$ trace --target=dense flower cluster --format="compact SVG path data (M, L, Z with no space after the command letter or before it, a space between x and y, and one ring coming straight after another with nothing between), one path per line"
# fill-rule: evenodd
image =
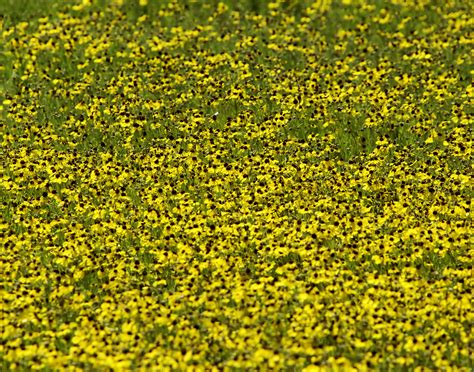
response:
M103 369L239 369L413 369L418 366L436 369L472 369L473 322L472 147L472 39L467 36L474 20L467 1L392 0L387 2L347 0L245 2L137 1L90 1L59 2L48 15L26 19L5 16L1 33L0 92L1 313L0 358L4 368Z

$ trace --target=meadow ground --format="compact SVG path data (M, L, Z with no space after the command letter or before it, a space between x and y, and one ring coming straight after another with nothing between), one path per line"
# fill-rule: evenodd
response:
M0 369L5 370L130 370L248 370L368 370L473 370L473 328L472 139L472 42L473 12L469 1L392 0L388 1L329 0L305 1L106 1L0 0L0 204L1 300Z

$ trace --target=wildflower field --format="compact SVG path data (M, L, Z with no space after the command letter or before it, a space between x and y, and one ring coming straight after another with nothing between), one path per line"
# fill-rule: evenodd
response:
M473 3L460 0L432 0L198 1L0 0L0 370L307 370L473 370L473 202Z

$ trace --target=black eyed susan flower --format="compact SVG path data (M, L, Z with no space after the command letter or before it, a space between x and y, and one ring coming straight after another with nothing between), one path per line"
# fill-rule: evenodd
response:
M6 369L227 369L455 369L470 369L470 296L472 263L470 158L472 140L469 117L469 15L462 1L449 1L435 7L428 2L393 1L388 4L330 1L272 2L265 5L217 3L126 1L75 1L67 5L51 0L51 7L3 8L0 102L2 170L0 180L2 271L2 359Z

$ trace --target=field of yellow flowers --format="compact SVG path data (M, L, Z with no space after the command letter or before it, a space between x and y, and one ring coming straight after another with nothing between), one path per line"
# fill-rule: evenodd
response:
M0 370L9 370L352 370L473 370L473 236L472 231L473 47L474 12L469 1L435 0L198 1L0 0L0 302Z

